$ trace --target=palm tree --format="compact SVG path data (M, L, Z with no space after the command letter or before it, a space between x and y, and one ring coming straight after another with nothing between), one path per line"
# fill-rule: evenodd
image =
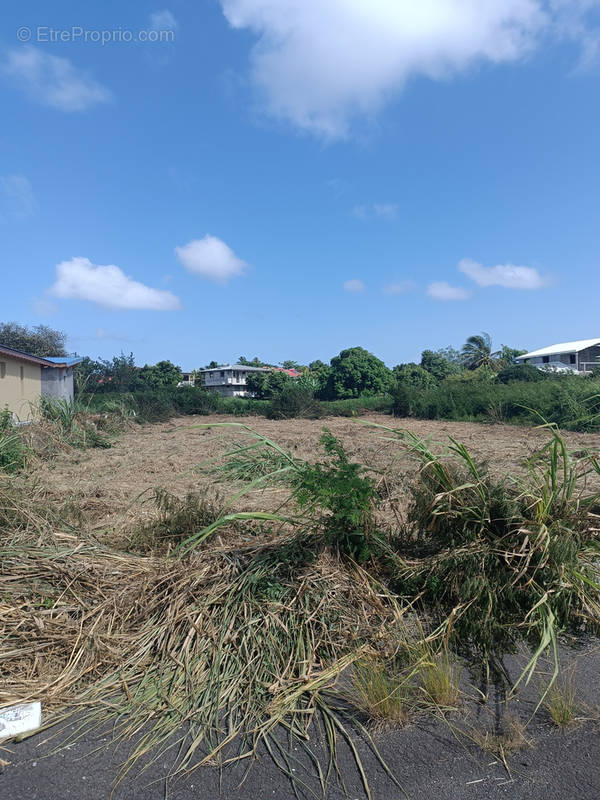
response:
M497 364L497 360L500 355L500 351L492 352L492 341L490 335L483 331L480 335L469 336L461 351L462 360L466 368L473 370L485 365L492 368Z

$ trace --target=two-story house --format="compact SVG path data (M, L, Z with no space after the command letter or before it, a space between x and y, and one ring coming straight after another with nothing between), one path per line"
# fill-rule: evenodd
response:
M246 388L246 380L249 373L256 372L269 372L270 368L246 366L238 364L228 364L219 366L215 368L200 370L198 373L206 389L224 397L235 397L233 396L245 397L249 394Z

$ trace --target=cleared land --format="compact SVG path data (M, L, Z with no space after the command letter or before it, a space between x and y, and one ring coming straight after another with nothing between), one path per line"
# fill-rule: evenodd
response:
M229 500L240 487L221 480L209 471L223 462L224 455L233 448L249 443L241 427L232 426L232 416L179 417L168 423L132 427L118 438L110 450L70 451L42 464L35 474L49 499L73 505L82 512L84 525L101 536L114 538L116 544L134 523L152 516L153 510L147 499L151 490L159 487L181 497L210 487ZM322 457L319 440L325 426L342 441L351 459L384 474L389 488L388 501L389 521L393 521L395 511L402 513L406 496L405 485L419 466L396 441L389 441L389 434L366 423L404 429L444 445L450 436L465 444L476 459L486 463L495 475L524 472L528 461L548 440L548 431L504 425L395 419L382 415L370 415L359 420L344 418L274 421L259 417L236 418L235 422L249 427L274 441L298 458L313 462ZM233 506L238 510L275 510L289 495L288 489L257 489L245 496ZM571 450L599 449L600 435L568 433L565 437ZM206 427L224 422L228 427Z
M323 457L319 441L325 426L342 441L350 458L372 470L381 501L377 514L393 527L405 519L409 484L418 469L417 462L382 430L365 422L407 430L436 442L434 449L443 449L450 436L465 444L476 459L487 462L494 475L526 473L528 461L548 442L548 431L507 426L403 420L375 415L359 419L269 421L260 417L238 419L233 427L231 417L181 417L164 424L133 426L119 435L111 449L67 450L37 465L31 476L37 502L53 507L70 528L59 542L74 548L72 562L42 561L33 550L23 562L23 576L35 586L60 578L66 586L59 602L65 604L73 591L73 608L63 605L73 649L73 683L82 671L104 673L121 659L120 638L131 637L152 618L164 626L152 647L163 647L168 668L182 665L179 654L207 642L196 658L215 652L217 641L230 646L229 664L245 664L243 655L237 663L229 626L226 638L187 613L193 603L222 615L222 606L210 598L244 577L236 565L246 557L244 538L255 544L259 537L226 527L209 542L192 568L128 556L128 570L121 569L119 555L98 559L92 550L95 541L132 553L137 530L157 517L156 490L161 488L182 499L191 492L209 496L217 505L230 502L244 484L223 478L216 469L224 463L225 454L249 442L241 425L246 425L309 463ZM404 729L373 730L374 741L403 788L391 782L357 729L353 729L374 800L446 797L458 798L578 798L593 800L600 795L600 686L597 679L600 665L597 642L588 640L577 650L563 649L563 666L572 665L576 683L573 721L560 731L542 708L525 733L533 744L511 753L511 735L496 740L497 709L493 692L487 705L476 702L480 683L465 669L462 674L460 707L446 716L417 712ZM112 733L106 727L71 742L69 748L42 760L55 746L39 735L0 754L10 765L0 776L0 790L13 798L34 794L42 800L83 795L92 784L94 796L108 799L127 750L102 749ZM291 784L260 745L260 758L243 783L247 761L220 772L211 766L178 776L167 795L178 800L201 796L240 800L273 797L282 800L293 796ZM358 578L324 554L305 574L315 585L315 609L303 631L327 641L333 628L311 626L325 599L343 610L346 596L348 619L332 620L353 637L391 622L377 590L365 582L364 599L353 607L351 582ZM61 619L42 601L33 609L25 594L16 631L23 634L23 684L47 680L56 663L27 651L28 641L36 637L52 652L63 632ZM152 762L146 772L128 774L112 795L116 800L164 798L164 781L172 762L173 751ZM290 498L288 487L255 488L232 502L237 511L276 511ZM553 665L544 659L531 685L521 691L512 708L524 720L531 719ZM351 798L365 795L352 750L341 736L336 759ZM600 449L599 434L566 434L567 443L574 453ZM282 608L267 579L262 602L275 612L263 618L268 623ZM316 732L310 743L324 767L327 763L327 740ZM528 657L526 651L505 661L512 679L518 675ZM152 659L148 654L126 672L137 681ZM327 800L346 796L334 775L327 792ZM259 607L250 599L239 614L250 624ZM321 789L314 776L304 778L318 797ZM298 768L315 766L297 751ZM133 683L126 678L119 689L128 697ZM150 718L142 706L137 717L141 726ZM85 593L87 585L96 595L88 608ZM4 611L0 608L9 622L14 609L5 604ZM259 628L241 643L249 647ZM321 665L314 660L310 666L318 676ZM251 663L260 667L256 648ZM59 686L69 692L68 676ZM180 643L169 631L180 630ZM285 626L274 620L273 631ZM279 687L268 687L275 697ZM126 623L131 609L133 624Z

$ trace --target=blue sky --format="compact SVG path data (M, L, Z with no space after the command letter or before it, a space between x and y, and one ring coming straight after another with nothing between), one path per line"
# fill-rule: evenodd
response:
M166 6L147 2L83 4L27 2L4 7L0 33L0 255L2 262L4 320L47 324L69 332L69 349L95 357L133 351L139 364L168 358L186 368L257 355L267 361L328 359L347 346L362 345L391 365L419 358L422 349L461 345L469 334L488 330L495 343L531 349L556 342L600 335L597 307L600 290L600 103L600 0L317 0L170 0Z

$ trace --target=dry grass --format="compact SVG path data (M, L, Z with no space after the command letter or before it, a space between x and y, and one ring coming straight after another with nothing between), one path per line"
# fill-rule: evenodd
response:
M491 753L506 763L506 757L518 751L531 746L532 742L527 735L525 723L516 714L506 713L502 720L501 728L498 732L484 731L474 731L472 738L479 747L485 751Z
M152 516L151 509L136 502L138 496L162 486L178 497L212 487L217 476L208 471L223 463L224 454L246 442L241 434L231 429L193 427L199 422L203 425L232 421L228 416L180 417L168 423L132 427L121 435L109 450L74 451L68 448L57 450L53 460L40 463L35 472L39 485L44 487L48 502L62 501L69 495L76 495L84 512L84 526L108 543L118 544L125 540L127 531ZM382 439L366 426L346 418L334 418L323 421L301 420L274 421L257 417L246 420L258 433L272 438L299 460L314 461L319 451L318 444L324 424L341 440L351 458L375 470L383 502L378 512L380 521L397 524L407 504L407 482L418 472L418 464L394 443ZM441 440L449 434L465 443L476 458L487 460L493 453L492 468L495 474L526 470L526 462L547 440L546 432L509 426L410 420L399 420L394 423L420 435ZM237 511L276 511L289 498L289 488L259 486L232 506ZM600 436L591 434L568 434L567 439L573 448L583 450L599 446ZM230 500L237 492L238 486L219 483L219 490ZM390 417L371 414L367 419L389 425ZM45 439L45 434L34 437L41 448Z
M307 524L272 525L267 529L232 524L213 531L210 524L219 511L253 513L258 509L274 520L290 500L289 487L219 486L226 496L215 506L214 474L195 467L214 463L241 440L233 429L193 428L195 421L188 418L166 425L144 426L125 433L110 451L60 452L53 462L40 465L30 480L0 482L0 520L9 532L0 535L0 704L41 698L47 711L87 707L91 713L89 724L116 721L116 738L132 740L132 760L165 751L177 731L178 769L187 769L197 763L222 763L254 753L261 742L290 774L292 769L274 731L283 729L293 742L307 747L309 727L318 721L329 746L330 762L321 779L335 773L336 740L342 736L362 767L349 730L357 722L337 679L344 673L352 677L352 703L378 725L406 724L415 703L445 709L457 706L460 670L448 655L436 650L457 620L451 616L420 650L406 631L406 616L414 611L385 587L386 575L375 559L364 569L326 546L325 538ZM363 425L338 419L327 421L332 433L348 443L349 456L371 468L379 492L378 519L396 526L406 498L406 476L417 476L418 467L410 453ZM521 442L512 428L410 422L412 429L444 430L471 441L476 454L493 447L502 454L496 468L519 465L548 439L546 432L524 432ZM294 459L314 461L323 423L300 420L281 422L252 419L257 431L276 439ZM481 734L481 746L503 756L527 742L521 723L507 718L502 732ZM402 650L409 663L399 672L390 666ZM191 545L168 558L170 547L183 541ZM132 534L143 556L130 553ZM404 570L415 572L414 563L403 560ZM580 443L596 437L575 437Z
M412 687L404 674L395 672L393 665L387 664L380 656L372 656L355 663L352 679L352 688L349 694L350 702L377 728L382 728L405 725L410 721L415 705Z
M435 705L445 709L456 708L459 703L462 669L453 656L445 650L439 653L426 656L420 668L420 685L427 699Z
M549 688L544 700L543 705L553 723L559 728L567 728L578 720L579 706L574 670L569 672L561 674L553 684Z

